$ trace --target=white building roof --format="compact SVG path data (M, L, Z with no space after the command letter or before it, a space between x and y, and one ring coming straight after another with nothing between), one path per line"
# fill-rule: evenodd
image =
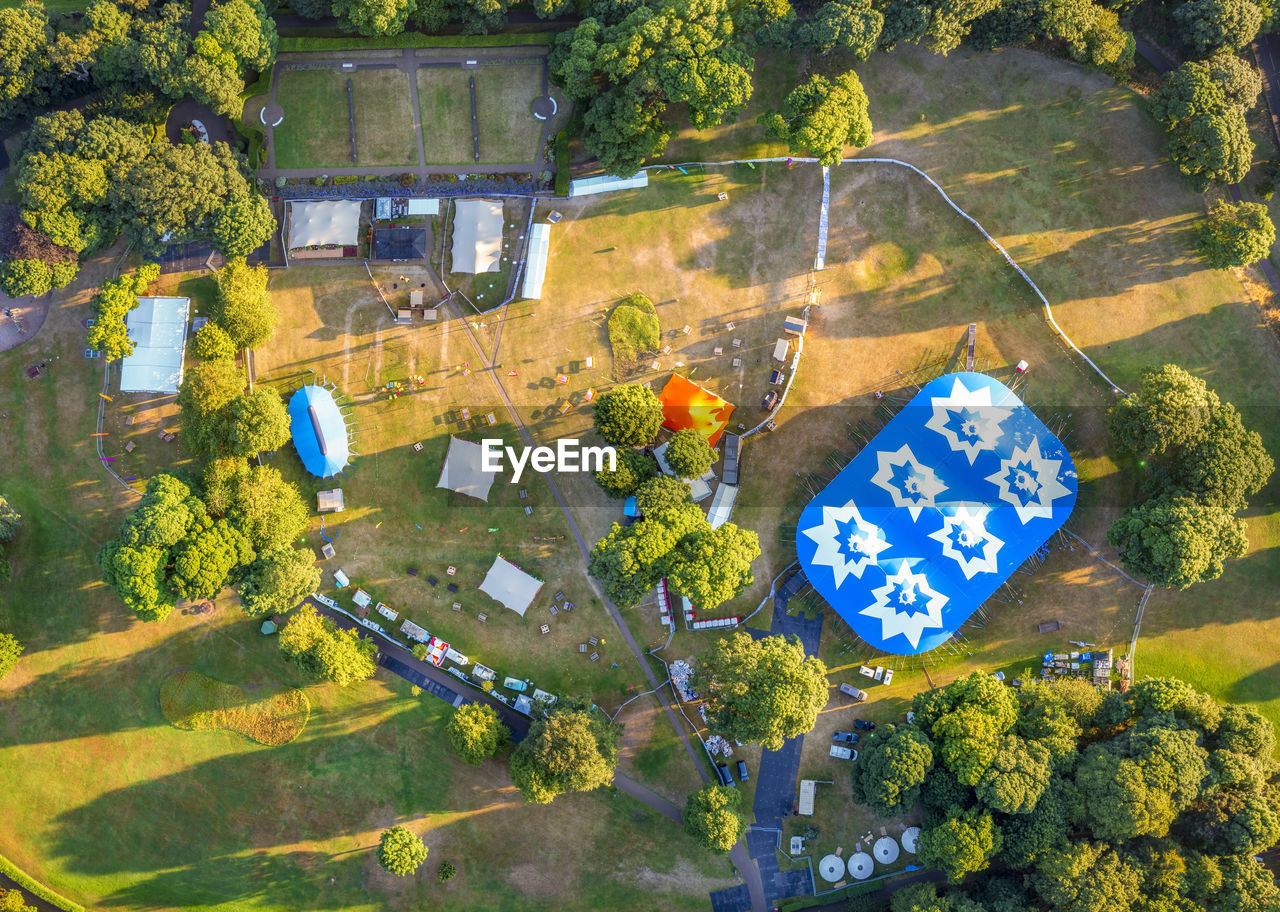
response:
M358 244L359 228L362 202L357 200L330 200L290 203L289 249L295 249L307 247L333 245L350 246Z
M503 205L501 201L486 199L459 200L456 204L453 231L452 260L450 271L454 273L478 273L499 271L503 233Z
M786 361L789 348L789 341L784 338L779 338L776 342L773 357L775 360L784 362Z
M406 214L411 216L424 215L435 215L439 214L439 199L433 198L410 198L407 202L407 207Z
M127 332L134 345L134 353L122 360L120 388L122 392L176 393L182 381L189 305L189 297L145 297L139 299L138 307L130 311L126 318Z
M738 486L722 483L717 489L709 510L708 519L711 528L715 529L722 525L731 518L738 491Z
M544 222L540 222L533 225L529 235L529 241L522 292L522 296L527 299L536 299L540 298L545 277L549 250L550 225Z
M631 177L627 178L622 178L610 175L603 175L570 181L570 197L582 196L614 191L647 187L648 183L648 172L641 171Z

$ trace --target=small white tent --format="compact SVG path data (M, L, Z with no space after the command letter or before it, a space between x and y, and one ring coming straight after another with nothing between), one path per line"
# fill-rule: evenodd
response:
M539 580L498 554L485 579L479 588L492 598L523 617L543 585L543 581Z
M479 273L499 271L503 239L503 205L501 201L485 199L460 200L456 203L454 216L451 273Z
M485 472L483 468L483 448L478 444L451 436L443 468L437 486L474 497L487 502L488 494L497 473Z

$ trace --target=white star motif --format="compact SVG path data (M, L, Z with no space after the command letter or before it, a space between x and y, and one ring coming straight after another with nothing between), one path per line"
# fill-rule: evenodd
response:
M997 555L1004 543L985 528L985 520L992 507L985 505L958 504L955 515L943 517L943 526L928 536L942 544L942 554L956 561L966 578L970 579L979 572L997 572Z
M871 591L876 600L873 604L861 610L860 614L881 619L882 637L885 641L901 633L916 649L924 628L942 628L941 609L949 599L931 588L925 575L913 573L904 563L898 572L887 576L885 585Z
M1033 438L1027 448L1015 447L1011 458L1002 460L1000 469L985 479L998 486L1000 499L1013 505L1020 520L1024 525L1034 518L1051 518L1053 501L1069 493L1068 489L1057 480L1062 460L1048 459L1042 455L1038 438Z
M823 523L801 531L818 545L811 563L831 567L837 590L850 573L860 579L865 568L876 563L878 554L890 546L878 527L862 518L852 500L840 507L822 506Z
M871 481L889 493L896 507L908 508L913 521L917 520L924 507L936 507L936 496L946 490L947 486L940 481L932 468L922 465L913 454L907 443L894 452L881 451L876 454L879 467Z
M953 451L963 451L972 465L981 451L994 449L1002 433L1000 424L1013 412L1013 408L992 405L990 388L986 387L971 392L957 377L949 396L932 398L932 415L926 423L927 427L944 436Z

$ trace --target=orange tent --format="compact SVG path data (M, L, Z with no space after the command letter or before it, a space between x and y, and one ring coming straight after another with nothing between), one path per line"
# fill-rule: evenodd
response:
M735 407L717 395L682 376L674 373L660 394L664 416L663 425L673 430L693 429L706 439L710 446L716 447L727 426Z

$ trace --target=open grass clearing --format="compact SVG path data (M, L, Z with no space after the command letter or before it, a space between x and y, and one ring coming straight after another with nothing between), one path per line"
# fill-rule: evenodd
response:
M449 67L426 67L417 69L418 93L425 159L428 165L461 165L474 163L469 85L470 71Z
M479 125L480 162L486 164L528 164L537 159L544 123L532 115L532 102L542 94L542 66L525 65L506 67L481 67L473 71L476 81L477 116Z
M191 731L208 730L225 730L235 732L261 744L279 746L294 740L305 728L310 711L310 705L305 693L297 688L274 688L247 690L243 686L225 683L190 669L183 669L168 675L160 686L160 705L166 719L177 728Z
M398 69L360 69L347 71L282 68L279 73L276 100L284 109L284 122L275 128L276 164L279 168L308 168L403 165L416 165L418 160L414 117L411 108L407 76ZM346 81L352 81L358 163L351 161Z

